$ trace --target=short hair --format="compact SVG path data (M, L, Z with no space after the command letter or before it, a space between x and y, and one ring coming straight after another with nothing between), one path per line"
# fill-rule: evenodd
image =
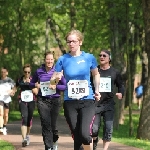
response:
M8 71L7 67L5 66L4 66L0 68L2 69L0 70L4 69Z
M70 33L69 31L65 37L66 42L68 37L68 36L74 34L77 36L79 41L83 41L84 39L84 37L82 33L78 30L73 29L72 31L71 29Z

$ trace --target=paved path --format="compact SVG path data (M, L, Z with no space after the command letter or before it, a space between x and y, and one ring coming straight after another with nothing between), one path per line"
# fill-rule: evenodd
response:
M22 139L20 132L20 121L16 121L8 124L8 135L4 136L5 135L0 135L0 138L7 141L11 143L15 146L15 150L44 150L43 139L42 141L41 131L41 127L39 118L34 118L33 121L33 127L31 131L30 140L31 141L30 145L26 147L22 147L21 145ZM59 144L59 150L73 150L73 141L70 135L70 130L69 132L68 127L65 120L63 116L59 116L58 121L59 136L60 135L58 146ZM137 148L127 146L120 144L112 142L110 146L109 150L142 150ZM98 149L96 150L102 150L102 141L100 140L98 145Z

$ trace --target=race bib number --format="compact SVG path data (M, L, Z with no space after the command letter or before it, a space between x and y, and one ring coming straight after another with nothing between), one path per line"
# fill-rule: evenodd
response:
M31 90L24 90L26 91L22 91L21 94L21 100L25 102L29 102L33 101L33 94Z
M68 87L68 97L71 98L79 99L85 96L88 96L89 95L89 91L88 82L87 80L71 80L67 83Z
M3 100L6 95L9 96L9 95L8 91L11 90L11 85L8 83L2 83L4 84L0 84L0 100Z
M100 77L100 81L99 92L111 92L111 78L104 77Z
M56 93L56 89L54 89L54 90L49 88L50 82L51 81L46 81L48 82L40 82L40 87L42 95L42 96L51 95L55 94Z

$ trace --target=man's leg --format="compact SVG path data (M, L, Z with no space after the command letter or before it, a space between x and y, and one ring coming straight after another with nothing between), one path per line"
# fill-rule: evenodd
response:
M4 119L3 121L4 109L3 102L0 102L0 134L3 134L3 129Z
M104 149L102 150L107 150L110 144L111 138L112 138L113 126L114 112L114 110L107 110L109 111L105 111L103 114L103 120L104 124L103 133L103 147Z

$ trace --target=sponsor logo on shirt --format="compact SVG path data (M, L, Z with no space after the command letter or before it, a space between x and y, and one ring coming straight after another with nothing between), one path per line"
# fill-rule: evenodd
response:
M82 60L80 61L78 61L77 64L79 64L86 61Z

